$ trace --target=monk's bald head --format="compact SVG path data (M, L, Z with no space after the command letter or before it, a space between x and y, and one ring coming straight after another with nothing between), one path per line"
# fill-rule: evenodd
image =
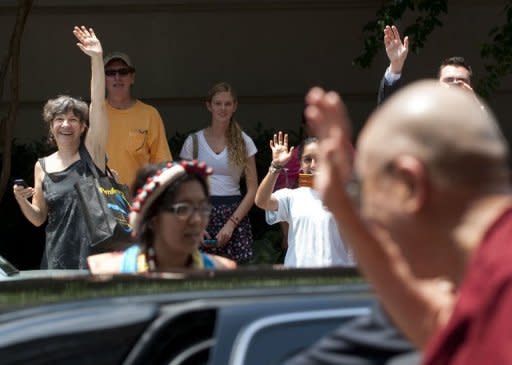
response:
M412 155L425 164L433 179L441 183L478 183L487 179L504 178L507 174L508 147L493 115L477 101L474 94L455 88L441 87L438 81L419 81L402 89L390 98L372 114L360 137L358 145L359 161L366 168L378 169L384 167L399 155Z

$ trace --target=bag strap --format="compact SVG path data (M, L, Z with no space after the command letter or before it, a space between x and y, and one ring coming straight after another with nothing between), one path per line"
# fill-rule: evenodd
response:
M99 175L96 166L92 160L92 159L84 144L82 143L81 142L79 149L79 153L81 160L83 160L88 168L96 179L99 179Z
M115 176L112 171L108 166L109 165L105 164L105 169L107 176L108 176L116 182L118 182Z
M81 144L80 148L79 149L80 158L85 162L88 169L92 172L93 176L97 179L99 179L99 177L98 170L84 144ZM107 163L107 158L105 155L105 175L114 182L119 185L122 185L116 178L114 174L112 172Z
M192 135L193 151L193 160L197 160L198 158L198 137L197 133L193 133Z
M42 169L46 176L47 174L48 176L48 174L45 167L46 167L45 164L45 158L39 158L38 161Z

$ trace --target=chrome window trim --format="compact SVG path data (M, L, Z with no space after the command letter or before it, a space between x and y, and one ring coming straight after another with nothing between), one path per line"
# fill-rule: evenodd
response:
M168 365L181 365L183 362L188 360L192 356L203 350L210 348L214 346L216 342L216 340L212 338L199 342L187 348L171 360Z
M244 365L246 356L250 343L257 333L267 328L288 323L308 321L321 319L338 318L353 317L363 315L368 315L371 309L367 307L354 307L352 308L318 310L312 311L298 312L283 314L268 316L254 321L240 332L236 338L230 356L229 365Z

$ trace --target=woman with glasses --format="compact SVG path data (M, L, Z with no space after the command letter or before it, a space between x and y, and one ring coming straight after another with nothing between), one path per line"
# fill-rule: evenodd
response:
M207 177L212 171L203 163L181 161L183 162L169 162L158 165L149 165L139 170L132 188L134 198L130 215L130 223L133 228L133 233L139 243L122 252L100 254L89 257L89 266L92 273L129 273L153 271L169 271L186 268L197 269L235 268L236 264L231 260L218 256L201 253L199 250L212 209L209 200Z
M248 216L249 211L253 205L258 182L256 169L255 156L257 149L251 138L242 131L234 115L238 105L235 91L228 83L222 82L213 86L209 91L206 103L207 108L211 115L211 121L209 126L191 135L185 140L179 157L186 160L194 159L204 161L213 168L214 172L211 179L211 201L214 207L207 231L212 243L201 247L203 251L230 258L240 263L248 262L253 256L253 243L251 226ZM242 174L245 178L246 192L242 196L240 186L240 182Z
M102 47L92 28L74 27L73 32L78 41L77 46L91 59L91 102L89 107L84 101L65 95L49 100L44 107L43 118L49 129L49 141L57 147L57 151L37 161L34 170L34 187L29 187L24 184L14 184L13 191L17 202L26 218L35 226L39 226L46 222L46 241L41 268L46 269L83 269L87 267L86 259L89 252L90 241L85 220L80 207L80 201L74 186L83 176L88 176L93 173L87 168L87 159L91 160L101 173L105 173L105 149L108 133L108 124L105 106L105 80L103 62Z

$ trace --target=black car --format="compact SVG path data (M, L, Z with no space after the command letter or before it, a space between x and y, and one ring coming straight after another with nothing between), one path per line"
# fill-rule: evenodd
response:
M22 272L0 281L0 358L2 364L111 364L224 365L279 364L350 318L368 313L374 299L368 288L353 269L256 269L246 268L232 271L181 272L145 275L92 276L84 272Z

